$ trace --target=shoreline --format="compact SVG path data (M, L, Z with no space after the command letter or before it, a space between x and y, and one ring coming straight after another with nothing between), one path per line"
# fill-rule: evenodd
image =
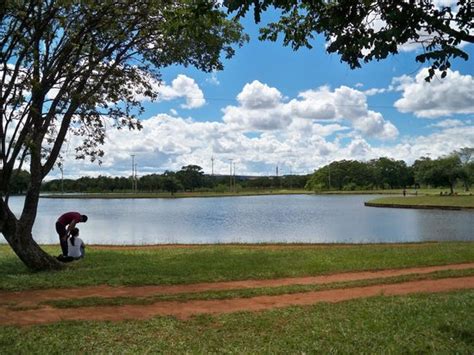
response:
M365 202L363 206L369 207L392 208L415 209L427 209L444 210L459 211L466 210L470 211L474 210L474 206L451 206L421 205L417 205L399 204L379 203Z

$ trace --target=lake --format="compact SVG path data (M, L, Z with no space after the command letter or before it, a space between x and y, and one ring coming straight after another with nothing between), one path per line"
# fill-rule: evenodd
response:
M342 196L320 195L279 195L274 196L162 199L41 199L33 236L38 243L58 244L55 228L55 222L60 214L69 211L78 211L89 216L88 222L79 224L82 239L88 244L106 244L133 245L178 243L183 244L224 243L382 243L436 241L474 241L474 213L469 211L420 210L364 207L363 203L379 196L370 195ZM11 205L18 215L22 209L23 197L11 197ZM0 235L0 243L6 243L4 238Z

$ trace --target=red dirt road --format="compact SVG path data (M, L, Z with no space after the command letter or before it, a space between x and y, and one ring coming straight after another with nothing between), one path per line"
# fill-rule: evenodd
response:
M474 263L448 265L386 270L342 273L318 276L257 280L250 280L179 285L141 286L136 287L124 286L125 287L98 286L64 289L55 289L37 290L14 292L0 291L0 306L14 303L18 307L33 307L44 301L93 297L109 298L118 297L147 297L157 295L166 295L186 293L196 293L200 292L269 287L274 287L294 285L312 285L383 278L417 274L426 274L438 271L449 270L462 270L474 268Z
M242 311L257 311L295 305L308 305L323 302L338 302L357 298L381 295L402 295L423 292L444 292L465 289L474 289L474 276L405 282L401 283L337 289L272 296L261 296L249 298L237 298L221 300L198 300L181 302L175 301L165 301L147 305L102 306L60 309L39 304L43 301L92 297L108 298L115 297L144 297L167 294L192 293L210 291L298 285L328 284L338 282L375 279L416 274L425 274L445 270L453 270L474 269L474 263L451 265L362 272L343 273L321 276L264 280L251 280L184 285L162 286L120 287L101 286L70 289L56 289L15 292L0 292L0 325L28 325L50 323L66 320L76 320L117 321L131 319L146 319L160 315L170 315L182 319L199 314L215 314ZM12 304L16 307L40 307L27 310L15 310L11 308Z
M274 296L262 296L250 298L245 298L180 302L160 302L150 305L137 305L94 307L85 307L78 309L57 309L48 307L34 310L20 311L3 310L0 314L0 324L7 325L27 325L51 323L69 320L105 321L138 320L148 319L160 315L170 315L182 319L186 319L194 315L203 314L218 314L242 311L260 311L275 308L316 304L320 302L328 302L333 303L358 298L382 295L387 296L426 292L432 293L474 288L474 277L467 277L417 281L413 281L397 284L372 286L330 290Z

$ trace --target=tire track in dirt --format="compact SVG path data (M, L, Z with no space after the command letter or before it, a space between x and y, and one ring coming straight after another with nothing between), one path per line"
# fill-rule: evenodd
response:
M269 287L275 287L295 285L314 285L341 282L365 280L419 274L424 274L447 270L462 270L474 268L474 263L448 265L372 271L350 272L316 276L288 278L255 280L230 281L226 282L215 282L181 285L134 286L127 286L113 287L105 285L79 288L59 289L31 290L15 292L0 291L0 306L13 304L18 307L33 307L42 302L55 300L74 299L93 297L107 298L122 297L131 297L140 298L158 295L168 295L184 293L196 293L200 292Z
M0 315L0 325L26 325L43 324L74 320L81 321L107 321L140 320L149 319L156 316L174 316L180 319L187 319L192 316L200 314L221 314L242 311L261 311L281 307L310 305L322 302L334 303L359 298L364 298L382 295L386 296L401 295L416 293L435 293L474 288L474 276L469 277L449 278L434 280L412 281L397 284L381 285L330 290L272 296L261 296L250 298L241 298L221 300L205 300L181 302L159 302L149 305L136 305L89 307L66 309L57 309L49 307L40 309L21 311L1 310Z

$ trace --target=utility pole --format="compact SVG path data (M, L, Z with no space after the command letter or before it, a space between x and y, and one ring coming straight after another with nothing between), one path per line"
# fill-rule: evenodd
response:
M235 170L235 162L233 162L233 192L236 192L236 185Z
M133 154L131 155L132 159L132 173L131 177L132 183L132 192L136 191L135 190L135 183L134 179L135 173L135 162L134 164L135 155Z
M61 193L64 194L64 183L63 179L64 180L63 168L63 164L62 161L60 165L59 168L60 166L61 176Z
M233 159L229 159L230 165L229 182L229 191L232 192L232 167Z
M328 166L328 180L329 190L331 190L331 174L330 163Z
M214 176L214 161L215 159L212 155L211 157L211 176Z
M138 188L138 182L137 167L137 163L135 163L134 176L134 192L137 192Z

